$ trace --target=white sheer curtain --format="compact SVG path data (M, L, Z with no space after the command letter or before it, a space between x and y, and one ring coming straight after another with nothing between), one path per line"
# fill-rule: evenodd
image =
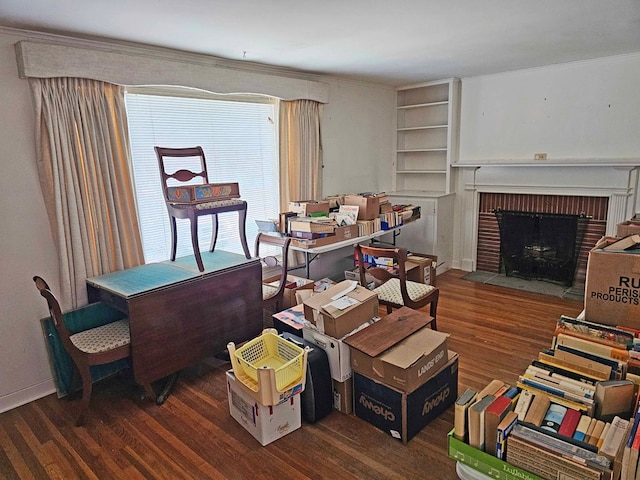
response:
M95 80L72 78L30 78L36 112L36 150L41 186L59 256L61 293L60 300L67 309L87 304L85 278L139 265L144 262L137 218L134 193L130 171L129 144L123 87Z
M319 200L322 195L322 151L320 129L321 103L311 100L280 101L280 193L281 211L287 211L289 200Z

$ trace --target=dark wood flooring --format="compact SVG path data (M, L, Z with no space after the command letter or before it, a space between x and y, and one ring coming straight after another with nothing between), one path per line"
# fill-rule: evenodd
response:
M230 364L213 359L183 373L167 401L161 407L142 397L138 389L123 378L110 379L95 386L90 414L85 427L73 427L78 400L69 402L51 395L0 415L0 479L216 479L456 479L455 464L447 455L447 434L453 426L453 405L405 445L358 418L335 411L315 424L308 424L266 447L262 446L229 415L224 373ZM437 278L440 295L438 329L450 334L449 348L459 353L459 389L470 387L480 388L495 377L513 384L542 347L549 347L555 323L561 314L576 316L582 309L582 303L462 280L464 272L452 270Z

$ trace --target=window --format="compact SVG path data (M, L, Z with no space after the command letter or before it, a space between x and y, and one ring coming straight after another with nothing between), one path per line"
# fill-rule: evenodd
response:
M128 89L126 101L139 220L146 263L168 260L170 253L170 228L154 146L175 148L201 146L205 154L210 183L238 182L241 198L248 203L246 230L250 251L257 232L256 219L277 218L279 209L279 176L277 142L277 100L256 96L219 96L189 89L137 87ZM219 228L216 249L243 254L238 233L238 212L219 214ZM178 220L177 256L191 255L192 251L188 220ZM200 251L208 251L211 238L211 217L205 216L198 220Z

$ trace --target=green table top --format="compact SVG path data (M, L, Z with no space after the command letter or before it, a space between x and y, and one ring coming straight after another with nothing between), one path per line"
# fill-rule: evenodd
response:
M168 261L147 264L86 279L88 284L111 292L121 297L128 298L171 285L209 275L252 262L256 263L257 259L248 259L242 255L219 250L212 252L206 252L201 255L205 269L202 273L198 269L194 255L176 258L176 261Z

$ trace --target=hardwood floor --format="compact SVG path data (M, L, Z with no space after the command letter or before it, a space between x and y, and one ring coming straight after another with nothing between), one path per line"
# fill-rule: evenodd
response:
M161 407L141 397L137 388L119 377L95 385L90 412L84 428L72 426L79 400L69 402L52 395L0 415L0 479L111 479L115 478L192 479L397 479L456 479L455 462L448 458L446 436L453 425L453 406L428 425L405 446L363 420L334 411L316 424L308 424L264 448L229 415L224 373L230 364L213 359L182 373L172 394ZM437 277L440 294L438 313L438 329L450 334L449 348L459 353L459 390L469 387L481 388L494 377L513 384L540 350L550 345L555 323L561 314L576 316L582 309L582 303L462 280L463 272L454 270Z

